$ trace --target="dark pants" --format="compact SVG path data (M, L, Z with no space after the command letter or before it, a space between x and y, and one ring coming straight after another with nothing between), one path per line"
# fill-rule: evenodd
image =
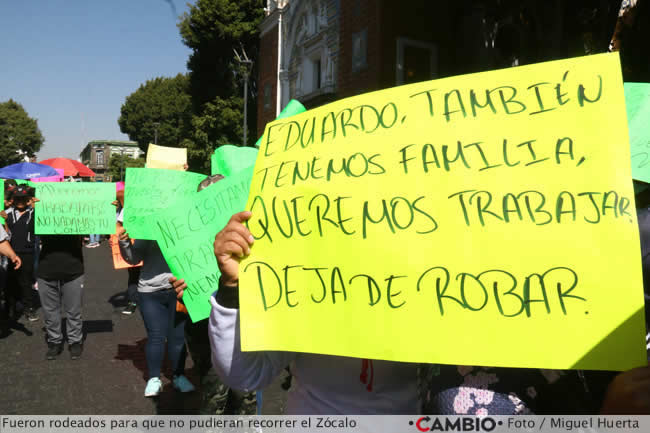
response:
M184 374L186 351L184 337L184 330L187 316L180 313L176 315L176 296L174 290L168 289L155 292L139 292L139 307L147 333L147 341L145 349L149 378L159 377L164 356L165 342L167 342L168 355L175 376Z
M130 267L132 268L127 268L128 274L127 298L127 302L137 304L138 302L138 295L137 288L140 275L141 267Z
M17 301L21 302L25 310L32 309L35 303L34 298L35 294L33 289L34 279L34 253L16 253L22 261L21 267L17 270L10 264L8 271L9 275L7 287L7 297L9 310L15 310Z
M221 381L212 365L211 356L211 349L208 334L208 318L194 323L188 323L186 329L187 345L201 384L201 406L198 414L205 415L256 415L256 393L239 391L228 387Z

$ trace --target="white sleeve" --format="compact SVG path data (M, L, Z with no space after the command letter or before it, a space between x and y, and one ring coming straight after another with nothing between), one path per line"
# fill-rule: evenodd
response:
M231 388L248 391L263 389L271 383L281 372L287 366L292 362L296 355L294 352L267 351L241 352L239 309L226 308L218 304L213 293L210 299L212 307L209 323L209 336L212 352L212 358L213 366L223 382Z
M10 238L8 234L2 225L0 225L0 242L7 240L11 239Z

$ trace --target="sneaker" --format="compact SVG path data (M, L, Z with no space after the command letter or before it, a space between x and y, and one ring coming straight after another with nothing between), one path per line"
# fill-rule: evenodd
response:
M70 345L69 346L70 356L72 360L76 360L80 358L82 353L83 349L82 343L74 343Z
M48 343L48 350L46 354L46 359L48 360L52 360L56 359L56 357L62 353L63 349L63 343Z
M122 312L122 314L126 315L130 315L134 313L137 307L137 304L133 302L129 302Z
M182 393L192 392L196 389L189 380L183 375L174 376L173 381L173 388Z
M157 377L153 377L155 378L150 378L147 383L144 394L145 397L154 397L159 395L162 389L162 384L161 380Z
M31 309L26 310L25 315L28 320L32 322L38 321L39 320L39 316L38 316L33 308L29 308Z

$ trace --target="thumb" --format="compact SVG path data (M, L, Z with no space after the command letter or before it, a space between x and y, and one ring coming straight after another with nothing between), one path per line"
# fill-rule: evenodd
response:
M229 222L233 222L242 223L250 219L252 215L253 214L249 211L245 211L234 214L231 218Z

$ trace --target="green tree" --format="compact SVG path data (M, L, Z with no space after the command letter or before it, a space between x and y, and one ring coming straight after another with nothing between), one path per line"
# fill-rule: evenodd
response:
M256 93L257 61L259 42L259 25L264 17L264 0L198 0L184 15L179 23L179 28L184 44L192 50L188 63L190 82L189 88L194 113L192 142L188 147L188 162L191 170L206 172L209 168L210 155L216 147L225 144L238 144L242 142L243 128L243 78L239 64L235 60L233 50L244 50L254 63L249 76L248 121L248 131L255 131L256 119ZM255 142L256 138L253 133L249 133L249 145Z
M126 173L126 168L131 167L145 167L145 158L133 158L128 155L112 154L110 158L107 174L109 175L112 182L123 181L125 177Z
M11 99L8 101L0 103L0 167L23 161L24 156L33 157L41 148L44 142L44 138L38 126L36 119L31 118L20 104Z
M159 77L148 81L127 97L121 108L121 114L118 121L121 131L129 136L131 140L136 141L141 149L146 151L149 143L154 143L157 122L158 126L158 144L163 146L178 147L187 147L191 135L192 119L191 99L188 92L189 80L187 75L179 74L174 78Z

